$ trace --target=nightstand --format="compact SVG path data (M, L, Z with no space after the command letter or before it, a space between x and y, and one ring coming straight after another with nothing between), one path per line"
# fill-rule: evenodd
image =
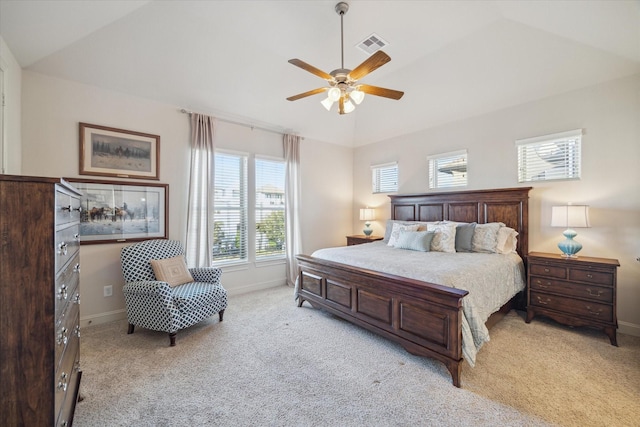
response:
M568 258L555 254L532 252L527 257L528 284L527 293L527 324L537 315L544 315L560 323L572 326L588 326L603 330L608 336L612 345L617 346L616 331L617 327L616 306L616 275L619 264L618 260L613 259L588 257Z
M373 235L369 236L363 235L352 235L350 236L346 236L347 240L347 246L356 245L366 243L370 243L370 242L382 240L384 238L381 236L377 236Z

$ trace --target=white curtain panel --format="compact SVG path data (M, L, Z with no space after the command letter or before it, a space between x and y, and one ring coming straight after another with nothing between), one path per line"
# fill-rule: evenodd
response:
M285 200L286 254L286 267L287 285L294 286L298 271L297 263L295 256L301 252L302 248L300 232L300 137L294 135L284 134L283 137L285 164Z
M191 155L188 202L187 212L186 251L187 262L189 267L207 267L211 265L213 245L213 212L214 190L214 130L216 122L214 117L191 113Z

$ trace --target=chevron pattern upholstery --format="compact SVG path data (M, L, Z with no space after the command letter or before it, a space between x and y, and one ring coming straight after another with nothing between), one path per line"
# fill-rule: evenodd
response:
M227 291L220 285L221 269L212 267L188 269L195 281L174 287L169 286L166 282L156 280L150 261L184 255L184 249L179 241L158 239L145 241L123 248L121 252L121 260L123 275L126 283L123 289L129 325L129 333L133 333L135 326L169 333L171 346L175 345L175 338L177 331L195 324L217 313L221 322L227 305Z

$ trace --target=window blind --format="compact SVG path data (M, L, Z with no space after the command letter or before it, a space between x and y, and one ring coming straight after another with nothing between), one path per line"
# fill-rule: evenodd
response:
M390 163L371 166L372 176L372 193L387 193L396 192L398 189L398 167L397 162Z
M516 141L518 160L518 182L526 182L547 180L580 179L581 173L581 145L582 129L520 140Z
M213 258L214 264L231 261L247 261L247 226L248 220L247 197L247 156L216 152L215 157L215 185L214 208L214 239Z
M456 151L429 156L427 158L428 162L429 184L429 189L452 187L467 186L467 150Z
M255 187L256 191L255 210L256 233L255 238L256 259L271 257L285 257L285 162L280 160L255 158Z

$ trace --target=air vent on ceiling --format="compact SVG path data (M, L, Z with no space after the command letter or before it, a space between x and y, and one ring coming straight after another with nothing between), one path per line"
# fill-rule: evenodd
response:
M381 49L390 43L387 42L379 36L374 33L358 44L357 43L357 47L368 54L372 54Z

